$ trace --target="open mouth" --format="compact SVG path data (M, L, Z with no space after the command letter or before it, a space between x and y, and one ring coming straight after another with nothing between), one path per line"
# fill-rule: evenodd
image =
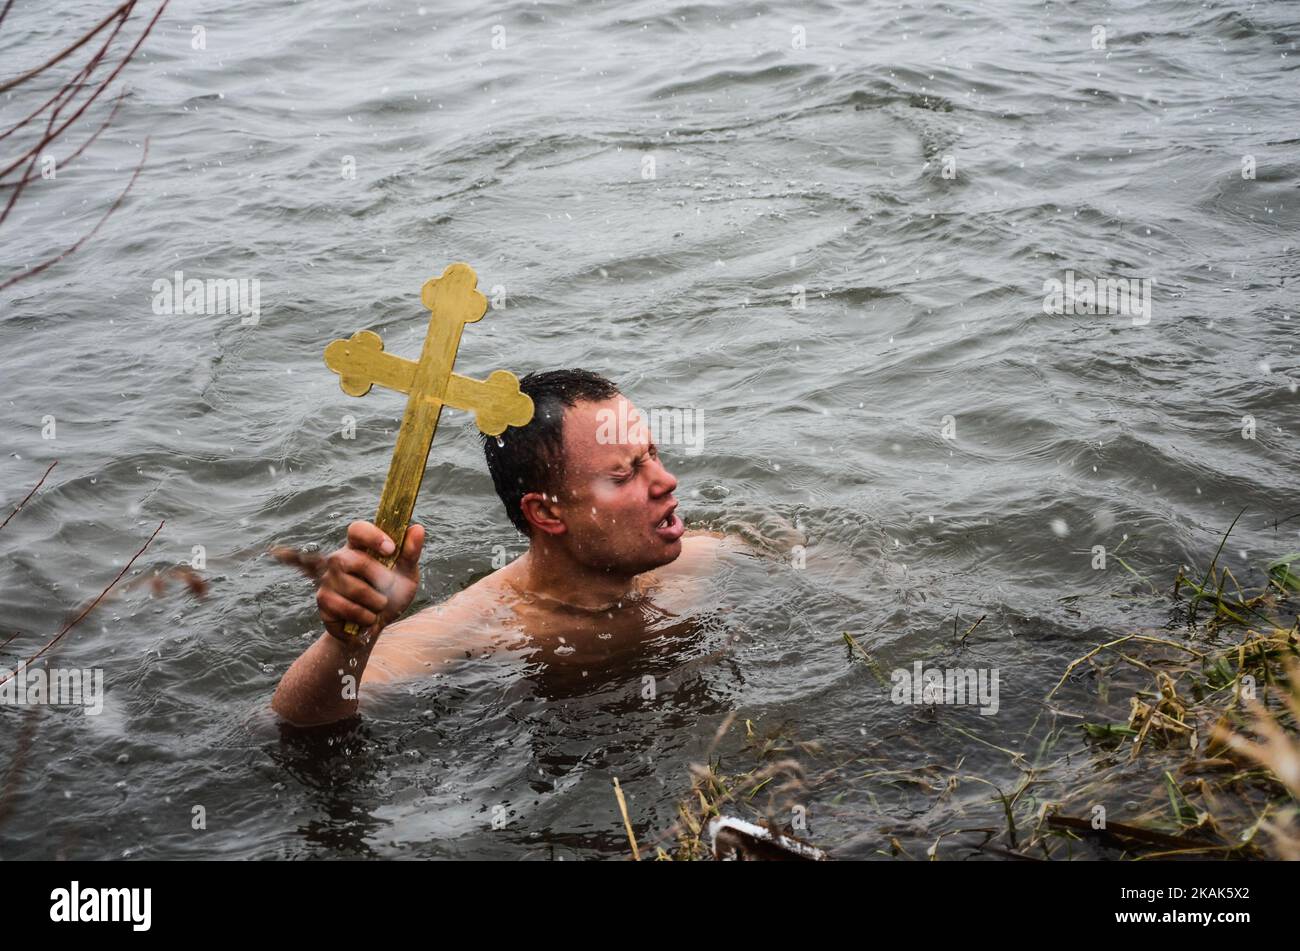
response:
M656 533L664 540L670 542L675 541L680 538L684 531L684 524L676 512L676 504L654 527Z

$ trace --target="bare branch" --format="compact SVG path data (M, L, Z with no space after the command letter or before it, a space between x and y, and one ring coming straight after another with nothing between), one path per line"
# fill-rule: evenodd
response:
M36 180L35 167L47 148L68 130L116 80L141 47L171 1L162 0L133 43L117 61L107 76L96 84L89 79L106 59L112 46L135 10L139 0L124 0L92 28L43 64L0 84L0 93L6 92L44 73L108 30L88 61L50 97L14 125L0 132L1 141L40 117L47 117L45 128L30 145L0 169L0 187L12 189L0 212L0 225L4 224L28 185ZM148 142L146 138L142 158L126 187L91 231L61 253L0 283L0 290L37 274L73 253L98 232L107 218L117 210L137 179L148 153ZM63 160L65 164L78 158L112 124L127 94L124 90L118 96L108 116L93 133ZM6 0L0 15L2 24L13 2ZM16 178L5 180L20 169Z
M17 512L22 509L25 505L41 486L52 469L58 464L58 460L54 460L49 466L38 482L28 494L0 525L0 531L4 528Z
M70 87L76 86L80 89L82 77L88 77L110 46L127 21L122 18L96 54L73 78L62 86L44 103L19 122L0 133L0 141L25 126L33 119L42 113L51 105L63 97Z
M137 0L126 0L91 30L74 43L53 57L44 64L0 85L0 94L31 79L57 64L90 40L115 18L129 16ZM10 0L0 17L0 23L12 4Z
M121 579L140 556L147 549L164 525L166 521L162 521L149 538L139 550L128 562L114 580L72 621L66 625L38 651L18 666L29 666L59 641L78 623L88 615ZM12 679L15 674L12 672L0 682L0 686Z
M149 141L145 139L142 157L126 187L92 230L63 252L56 256L45 261L40 264L9 279L0 284L0 291L20 281L33 276L65 258L76 251L88 240L95 235L106 220L119 206L135 182L147 158Z

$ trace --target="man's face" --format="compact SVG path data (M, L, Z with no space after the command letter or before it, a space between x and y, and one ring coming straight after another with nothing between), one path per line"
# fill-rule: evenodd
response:
M678 481L662 464L643 417L624 396L598 402L581 401L566 410L564 421L564 487L555 506L566 528L561 535L574 559L591 567L631 574L646 571L671 562L681 553L681 539L684 529L673 494Z

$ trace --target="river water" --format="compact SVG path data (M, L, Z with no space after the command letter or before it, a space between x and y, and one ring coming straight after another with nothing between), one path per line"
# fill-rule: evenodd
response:
M7 858L380 857L623 858L629 851L611 782L618 777L642 845L665 840L695 762L738 773L756 766L765 739L802 764L807 837L848 857L878 856L894 839L916 858L940 838L939 857L976 855L964 830L1004 824L997 796L1022 782L1018 762L1056 729L1057 750L1086 751L1075 720L1054 720L1043 699L1070 661L1106 638L1169 621L1168 590L1179 564L1203 566L1243 507L1224 557L1242 584L1261 585L1268 560L1298 548L1296 300L1300 8L1288 3L1079 2L494 4L241 1L220 7L175 0L123 78L131 91L110 129L80 158L32 186L0 233L3 279L60 251L94 226L150 146L136 186L95 237L67 260L0 293L0 484L12 509L57 458L46 484L0 534L0 608L8 666L35 651L118 573L162 520L166 525L117 590L57 645L54 664L105 670L105 709L4 709L0 854ZM681 408L704 427L701 446L665 445L688 526L722 528L756 540L754 553L730 558L705 606L622 668L565 679L490 661L391 692L357 723L306 734L280 727L266 709L278 678L318 632L311 583L261 554L270 545L337 547L347 520L373 515L403 402L391 392L348 398L320 358L329 340L369 327L395 352L415 356L425 329L418 288L454 260L472 263L495 307L462 338L460 373L584 366L613 377L640 406ZM470 416L445 412L415 515L429 530L419 603L445 598L523 549L492 491ZM898 704L844 635L848 631L888 677L915 664L999 671L998 711ZM41 61L100 13L21 3L0 30L0 76ZM259 315L167 313L155 287L176 275L257 282ZM1129 278L1149 312L1044 313L1051 280ZM210 591L198 600L173 572L161 591L126 583L196 558ZM775 541L788 523L807 535L803 561ZM1097 692L1080 683L1064 706L1086 716ZM895 782L896 772L921 770L937 783ZM642 696L647 671L661 683L653 702Z

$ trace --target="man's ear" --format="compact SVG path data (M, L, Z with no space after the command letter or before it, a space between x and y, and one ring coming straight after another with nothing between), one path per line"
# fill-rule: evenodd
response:
M544 533L557 536L566 532L567 528L556 496L533 492L524 495L520 501L521 512L529 525Z

